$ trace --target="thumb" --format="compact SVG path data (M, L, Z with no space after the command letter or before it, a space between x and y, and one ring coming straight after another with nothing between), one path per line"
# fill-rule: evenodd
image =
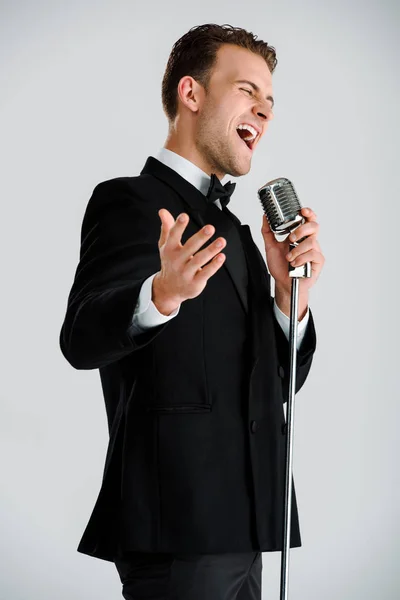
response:
M277 244L275 236L272 230L271 229L266 216L264 214L263 216L262 228L261 230L263 237L266 250L270 248L271 246L275 246Z
M263 215L262 224L262 228L261 230L263 234L266 233L271 232L271 231L266 215Z
M163 208L158 211L158 214L161 221L161 229L159 241L159 247L164 245L168 238L169 232L173 225L174 225L175 221L173 217L169 211Z

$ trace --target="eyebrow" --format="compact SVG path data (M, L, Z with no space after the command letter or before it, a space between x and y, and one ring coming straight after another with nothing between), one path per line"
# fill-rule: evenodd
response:
M254 83L248 80L237 80L236 83L244 83L249 85L253 88L255 92L259 93L260 92L260 88ZM272 105L271 109L272 108L274 107L274 98L271 96L267 96L266 99L270 101L271 101Z

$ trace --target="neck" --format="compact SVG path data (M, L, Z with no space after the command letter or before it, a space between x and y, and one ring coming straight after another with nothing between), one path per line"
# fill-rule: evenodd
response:
M194 136L187 133L184 135L171 127L166 141L164 145L165 148L176 153L191 162L207 174L210 175L213 173L221 180L225 175L225 174L212 167L206 158L198 150L194 142Z

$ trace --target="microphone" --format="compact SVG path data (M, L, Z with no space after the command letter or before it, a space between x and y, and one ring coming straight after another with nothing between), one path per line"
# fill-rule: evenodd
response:
M284 241L290 234L294 230L305 222L305 218L301 214L301 204L292 182L286 178L277 178L267 183L258 190L258 195L270 227L278 242ZM305 263L304 265L296 267L289 265L289 277L311 277L311 267L310 263ZM296 242L289 242L289 250L295 248L302 240Z

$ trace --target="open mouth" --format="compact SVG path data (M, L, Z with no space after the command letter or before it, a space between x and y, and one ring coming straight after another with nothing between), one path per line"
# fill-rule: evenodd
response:
M240 138L246 145L250 150L253 150L255 144L255 140L258 138L259 134L251 125L244 123L238 125L237 129L237 133Z

